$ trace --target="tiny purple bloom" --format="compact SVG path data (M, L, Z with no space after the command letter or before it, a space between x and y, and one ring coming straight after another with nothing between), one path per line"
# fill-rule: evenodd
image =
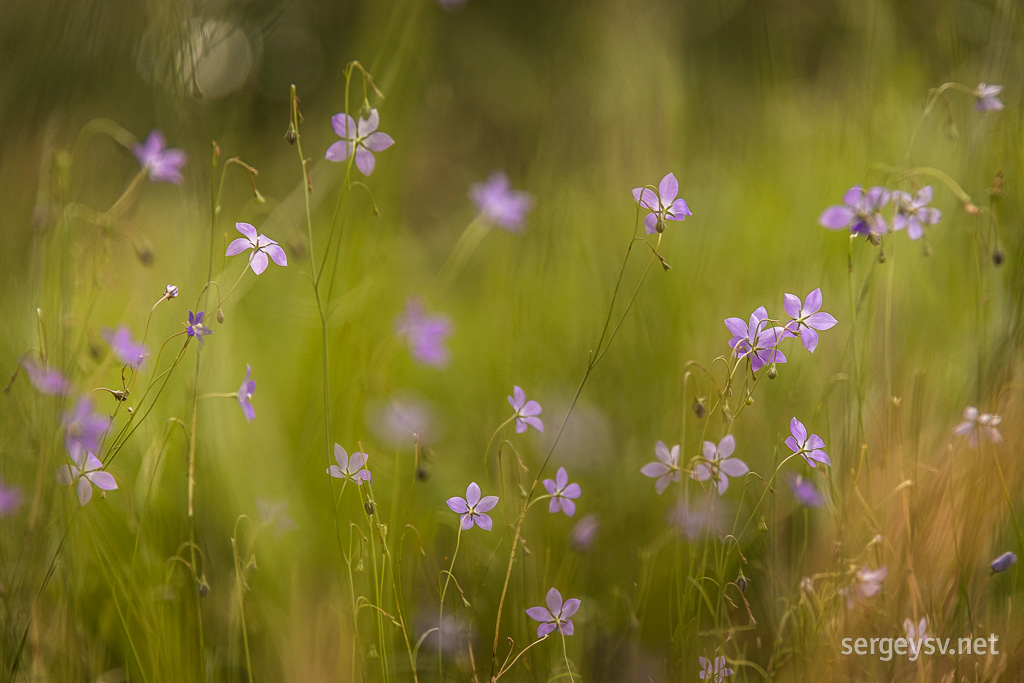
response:
M486 513L497 505L499 498L495 496L489 496L481 497L481 489L474 481L466 489L466 497L452 497L445 502L451 510L461 515L461 531L467 531L475 525L489 532L492 528L492 520Z
M451 358L445 343L452 330L451 322L447 315L425 314L421 300L413 298L406 301L405 311L396 321L395 327L397 335L405 337L409 345L412 356L417 360L428 365L440 367L446 365Z
M177 286L172 284L168 284L165 288L165 292L163 298L167 300L173 299L177 297L179 293L179 290Z
M819 224L829 229L836 230L849 228L852 233L871 238L873 242L877 243L878 236L888 231L888 226L880 211L889 201L890 191L882 187L874 187L866 191L859 185L853 187L844 194L843 204L828 207L819 218Z
M786 363L786 357L777 347L783 338L793 335L786 328L769 325L765 307L761 306L752 313L748 323L737 317L728 318L724 322L727 328L733 335L728 344L732 350L735 358L749 357L751 371L755 372L768 363Z
M1003 89L1002 85L991 85L981 82L973 93L978 100L975 106L978 111L996 111L1001 110L1005 107L998 97Z
M807 431L802 422L793 417L790 422L791 434L785 441L786 446L794 453L802 456L810 467L815 467L815 461L831 466L830 458L824 450L825 445L822 439L816 434L812 434L808 437Z
M247 363L247 371L244 379L237 392L237 399L243 413L248 421L252 421L255 417L255 412L251 403L251 399L256 389L256 385L255 381L251 379L251 367Z
M561 511L568 516L573 516L576 510L576 506L572 499L580 498L582 488L576 483L569 483L567 472L564 467L560 467L557 472L555 480L545 479L543 484L548 493L552 496L549 505L549 512L554 513Z
M541 606L533 607L526 610L526 614L531 618L542 623L537 628L537 638L542 638L557 630L561 634L568 636L573 635L574 629L571 617L578 611L581 601L575 597L564 601L559 591L552 587L546 595L546 608Z
M109 418L101 414L93 412L91 399L86 395L82 395L76 402L71 411L64 414L63 421L66 432L65 443L69 453L79 450L98 452L100 448L100 439L107 428L109 423Z
M69 454L74 464L70 465L63 465L59 468L56 477L59 484L68 485L77 482L77 493L82 507L88 503L92 495L92 484L105 491L118 489L117 485L112 475L102 470L103 464L91 451L85 451L81 446L76 444L76 448L70 449Z
M734 671L727 667L727 663L724 656L718 656L712 661L704 657L699 657L699 664L701 667L699 674L699 679L715 683L722 683L724 678L733 675Z
M68 395L72 389L71 383L57 370L38 365L30 359L24 359L21 364L25 370L32 384L42 393L54 395Z
M856 572L854 583L849 587L840 589L838 593L846 597L846 604L848 609L852 609L857 601L872 597L880 592L882 588L882 581L887 577L887 568L883 567L873 571L865 565Z
M531 400L527 401L525 393L519 386L514 386L514 390L513 395L507 397L508 401L515 412L516 424L516 433L522 433L527 431L528 427L532 426L540 432L544 431L543 423L538 416L543 411L541 406L536 400Z
M593 513L589 513L581 518L574 527L570 534L570 544L578 551L587 551L593 544L600 525L597 515Z
M657 478L655 485L656 494L660 495L665 491L671 482L681 482L681 470L679 466L680 446L676 445L669 450L665 443L660 440L656 442L655 450L657 461L649 463L640 470L646 477Z
M992 414L979 414L977 407L969 406L964 409L964 420L955 427L954 433L962 436L967 435L970 447L977 448L978 442L978 434L980 433L992 443L1001 443L1003 438L997 427L1001 421L1001 416Z
M4 486L2 479L0 479L0 516L5 516L14 512L22 504L22 497L19 488L15 486L9 487Z
M325 471L335 478L346 479L360 485L364 482L372 483L372 475L366 467L367 455L362 452L355 452L350 456L344 448L335 442L334 453L338 465L332 465Z
M790 474L788 478L788 482L793 495L800 504L806 507L821 507L824 503L824 498L812 481L805 479L799 475Z
M991 566L993 573L997 573L1006 571L1011 566L1017 562L1017 556L1012 552L1005 552L994 560L992 561Z
M908 647L912 653L916 653L920 648L923 641L929 637L928 628L927 617L922 617L916 624L912 619L908 618L904 620L903 624L906 635L905 637L908 642Z
M730 434L722 438L717 446L712 442L704 441L702 445L702 453L703 459L694 466L692 478L698 481L705 481L710 480L716 484L719 495L723 495L729 486L728 477L741 477L749 472L749 468L743 461L731 457L735 449L735 438Z
M375 159L373 153L383 151L394 144L394 140L387 134L377 131L380 121L377 109L370 109L366 118L360 118L357 124L351 116L345 113L340 113L333 116L331 120L332 127L341 140L332 144L326 151L325 158L330 161L337 162L346 161L354 151L356 167L367 177L371 174L375 166Z
M784 295L784 310L794 319L785 326L786 330L799 336L807 351L814 352L818 342L818 331L825 331L836 325L837 321L831 314L819 312L822 305L822 295L819 287L807 295L805 300L802 304L799 297L788 293Z
M120 325L116 330L104 329L102 335L110 345L115 355L120 362L133 368L138 368L148 354L147 348L142 344L134 341L128 328Z
M161 131L153 130L144 143L132 145L132 152L140 164L146 171L153 182L167 182L178 185L184 181L180 170L186 161L186 155L182 150L174 148L166 149L166 143Z
M262 234L257 235L256 229L250 223L238 222L235 229L245 236L234 240L229 244L225 256L231 256L239 254L252 248L253 252L250 256L249 264L255 275L260 275L269 265L268 256L279 266L287 266L287 258L283 249L273 240Z
M666 221L682 221L692 214L685 200L678 196L679 190L678 181L671 171L660 180L657 194L649 187L635 188L632 192L635 201L642 207L650 211L644 222L647 235L664 232Z
M201 311L194 313L190 310L188 314L188 322L186 325L187 336L194 337L199 341L202 346L205 343L203 337L207 335L213 334L213 331L206 326L203 321L205 313Z
M529 193L512 190L509 178L503 171L494 171L484 183L474 183L470 186L469 195L482 217L489 223L497 225L511 232L521 232L524 226L526 215L533 207L533 198Z
M914 196L902 191L894 191L893 200L896 206L896 214L893 220L893 231L899 231L905 228L910 239L915 241L924 235L924 225L935 225L941 219L941 212L936 208L926 206L932 199L933 191L931 186L925 186Z

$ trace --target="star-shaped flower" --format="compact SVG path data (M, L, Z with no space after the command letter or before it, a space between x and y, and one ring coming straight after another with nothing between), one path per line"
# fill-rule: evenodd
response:
M682 221L692 214L685 200L678 196L679 190L678 181L671 171L660 180L657 194L649 187L636 188L632 191L635 201L650 212L645 218L644 224L647 234L662 233L666 226L665 221Z
M717 446L712 442L704 441L702 445L702 453L703 459L694 466L692 477L698 481L710 480L717 484L718 495L723 495L729 486L728 477L741 477L749 472L749 467L741 460L731 457L735 449L735 438L730 434L722 438Z
M762 306L754 311L747 322L737 317L728 318L724 322L727 328L733 335L728 344L733 350L733 354L736 358L749 357L751 371L755 372L765 365L772 363L786 363L786 357L777 347L782 339L793 334L782 327L771 326L767 319L766 307Z
M247 371L244 379L237 392L237 399L243 413L248 421L252 421L255 417L255 412L251 403L251 399L256 389L256 383L251 377L251 367L247 363Z
M788 481L789 485L794 496L800 504L806 507L821 507L824 503L824 498L812 481L804 479L801 475L790 474Z
M704 657L699 657L699 664L701 667L699 674L699 679L715 683L722 683L725 677L733 675L734 671L727 667L727 663L724 656L718 656L712 661Z
M893 231L899 231L906 228L908 236L911 240L916 240L924 236L924 225L935 225L941 219L941 213L937 208L927 206L933 195L932 186L925 186L914 196L902 191L894 191L893 198L896 208L896 214L893 220Z
M116 330L104 329L102 335L110 345L115 355L120 362L133 368L138 368L148 354L147 348L142 344L134 341L128 328L120 325Z
M967 435L969 445L973 448L977 447L979 433L992 443L1001 443L1003 438L997 427L1001 421L1001 416L992 414L979 414L977 407L969 406L964 409L963 421L955 427L954 433L962 436Z
M345 449L336 443L334 447L334 454L338 465L332 465L326 470L333 478L346 479L360 485L365 481L372 484L372 475L366 467L367 457L364 452L354 452L350 457Z
M531 400L527 401L525 393L519 386L514 386L514 390L513 395L507 397L508 401L515 412L516 424L516 433L522 433L527 431L528 427L532 426L540 432L544 431L543 423L538 416L543 411L541 406L536 400Z
M1002 85L991 85L981 82L973 93L978 100L975 106L978 111L996 111L1001 110L1005 107L998 97L1003 89Z
M526 610L526 614L536 621L542 622L537 629L537 638L542 638L557 630L561 634L568 636L573 635L574 629L571 617L578 611L581 601L574 597L564 601L559 591L552 587L546 595L546 608L541 606L533 607Z
M825 445L822 439L816 434L808 435L806 428L797 418L793 417L790 424L791 434L785 441L786 446L794 453L802 456L810 467L815 467L815 461L831 466L830 458L824 450Z
M58 370L39 365L29 359L24 359L21 364L25 370L32 384L42 393L54 395L68 395L72 389L71 384Z
M365 176L369 176L374 169L375 163L373 152L383 151L394 144L394 140L388 135L382 132L376 132L380 121L377 109L370 109L366 119L360 118L357 124L351 116L345 113L340 113L333 116L331 120L332 127L341 140L332 144L326 151L325 158L330 161L339 162L347 160L354 150L356 165Z
M641 469L641 473L648 477L657 478L655 485L656 494L660 495L665 491L671 482L681 482L681 470L679 466L680 446L675 444L670 451L665 443L659 440L656 444L655 450L657 461L649 463Z
M417 360L431 366L444 366L450 361L450 354L446 345L447 338L452 332L451 320L448 316L440 314L427 314L421 301L416 298L410 298L406 303L405 312L396 320L395 328L398 335L406 338L412 355Z
M499 498L495 496L489 496L481 497L480 487L473 481L467 488L465 498L456 496L448 499L446 503L451 510L461 515L460 530L467 531L475 525L487 531L492 530L492 520L486 513L497 505Z
M523 229L527 213L533 208L533 198L529 193L512 190L509 178L503 171L494 171L485 183L472 183L468 194L483 218L488 222L512 232L519 232Z
M81 446L77 446L68 452L74 464L70 465L63 465L59 468L56 477L59 484L68 485L77 482L77 493L82 506L86 505L92 497L92 484L103 490L114 490L118 488L112 475L102 470L102 462L90 451L85 451Z
M890 192L886 188L876 186L866 191L859 185L851 188L843 195L843 204L828 207L819 218L819 224L829 229L836 230L847 228L853 233L867 237L877 244L878 237L888 231L888 226L880 211L890 200Z
M268 266L268 256L279 266L287 266L287 258L283 249L273 240L262 234L257 235L256 229L250 223L238 222L235 229L245 236L234 240L229 244L225 256L231 256L239 254L252 248L253 253L250 257L249 264L255 274L260 275Z
M564 467L560 467L557 472L555 480L544 479L543 484L548 493L552 496L549 505L549 512L554 513L562 511L568 516L573 516L576 510L576 506L572 499L580 498L582 488L576 483L569 483L568 475Z
M788 293L784 295L784 308L786 313L794 319L785 326L786 330L799 336L807 351L814 352L818 342L818 331L824 331L830 329L837 324L837 320L831 315L823 312L819 312L822 305L822 295L819 287L807 295L805 300L802 304L799 297Z
M186 324L186 332L189 337L194 337L199 341L201 345L204 344L204 336L212 334L214 332L203 323L205 312L201 311L194 313L190 310L188 313L188 321Z
M166 142L161 132L153 129L144 143L132 145L132 152L140 164L146 171L150 179L155 182L167 182L179 185L184 181L180 170L186 161L186 155L182 150L174 148L166 150Z

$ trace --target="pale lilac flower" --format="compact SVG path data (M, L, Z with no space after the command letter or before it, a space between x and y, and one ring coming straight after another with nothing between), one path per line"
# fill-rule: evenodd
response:
M724 322L727 328L733 335L728 344L733 350L733 355L737 358L748 357L751 365L751 371L755 372L766 364L786 362L786 356L776 347L782 339L792 334L784 328L768 324L766 308L762 305L751 314L748 324L738 317L727 318Z
M132 145L132 152L140 164L146 171L150 179L155 182L167 182L178 185L184 181L180 170L186 161L186 154L181 150L176 148L166 149L166 142L161 132L153 129L144 143Z
M428 365L443 366L449 362L450 354L445 344L447 338L451 333L451 321L447 316L438 314L428 314L424 312L423 303L418 299L412 298L406 301L405 311L396 321L395 328L398 335L406 338L412 355L417 360Z
M179 290L177 286L172 284L168 284L165 288L165 292L163 298L167 300L173 299L177 297L179 293Z
M360 486L364 481L372 484L372 475L366 467L367 455L362 452L355 452L350 456L344 448L335 442L334 447L334 453L337 465L332 465L325 471L335 478L346 479Z
M21 505L22 501L21 493L19 488L15 486L9 487L5 487L1 478L0 480L0 516L4 516L12 513Z
M267 267L269 263L268 256L279 266L287 266L287 258L283 249L273 240L262 234L257 235L256 229L250 223L238 222L235 229L245 237L234 239L229 245L226 252L226 256L231 256L239 254L247 250L252 249L254 253L250 255L249 264L252 270L256 275L260 275Z
M533 199L530 193L512 190L508 175L501 171L494 171L485 183L474 183L470 186L469 195L482 217L488 222L512 232L520 232L524 226L526 215L533 207Z
M86 394L78 399L70 412L66 412L63 417L63 423L66 431L65 442L68 453L78 450L96 452L100 451L100 438L107 429L109 422L109 418L99 413L94 413L91 400Z
M699 673L699 679L714 683L721 683L725 677L733 675L734 671L727 667L726 657L722 656L717 656L713 661L701 656L698 660L702 670Z
M455 496L445 502L451 510L461 515L461 530L466 531L475 525L487 531L492 530L492 520L486 513L497 505L499 498L495 496L489 496L481 497L481 491L477 483L473 482L467 487L465 498Z
M247 363L247 371L244 379L237 392L237 399L243 413L248 421L252 421L255 417L255 412L251 403L251 399L256 389L256 385L255 381L251 379L251 367Z
M699 461L694 467L692 478L701 482L709 480L716 484L719 495L723 495L729 486L728 477L741 477L749 472L749 467L741 460L731 457L735 449L735 438L730 434L723 437L717 446L713 442L704 441L702 445L702 452L703 460Z
M434 435L432 411L430 405L415 396L399 394L378 403L374 403L369 406L367 412L368 421L379 439L393 447L406 447L414 441L421 444L431 441Z
M275 536L287 531L297 528L296 523L290 518L287 508L287 502L283 501L272 501L264 499L256 499L256 504L261 524L265 527L269 528Z
M786 330L799 336L807 351L814 352L818 342L818 331L828 330L837 324L837 320L830 314L823 312L819 312L822 305L822 295L819 287L808 294L803 304L797 296L788 293L784 295L784 308L786 313L794 319L785 326Z
M970 446L975 449L978 444L978 437L979 433L992 443L1000 443L1003 439L1001 434L997 428L1001 421L1001 416L992 414L979 414L977 407L969 406L964 409L964 420L955 427L954 433L962 436L966 435Z
M819 218L819 224L829 229L836 230L847 228L853 233L868 237L877 243L878 236L888 231L888 226L880 211L888 202L890 197L889 190L876 186L866 191L859 185L853 187L844 194L843 204L828 207Z
M507 397L509 403L515 412L516 424L516 433L524 433L530 425L542 433L544 430L543 422L538 416L543 411L541 406L536 400L531 400L527 401L525 393L519 386L514 386L514 390L513 395Z
M644 223L647 234L662 233L666 226L665 221L682 221L692 214L685 200L678 196L679 190L678 181L671 171L660 180L657 194L648 187L634 188L632 193L635 200L641 207L651 211L645 218Z
M68 451L74 465L63 465L59 468L56 477L59 484L70 485L77 482L77 493L82 507L88 503L92 495L92 484L105 491L118 489L117 485L112 475L102 470L103 464L91 451L87 451L79 445Z
M546 595L546 608L541 606L533 607L526 610L526 614L536 621L542 622L537 629L537 638L542 638L557 630L561 634L568 636L573 635L574 627L571 618L578 610L581 601L575 597L564 601L559 591L552 587Z
M941 219L941 213L937 208L926 206L932 200L933 192L931 185L923 187L914 197L903 191L894 191L893 200L896 206L896 214L893 220L893 231L899 231L906 228L908 236L911 240L916 240L924 236L924 225L935 225Z
M839 594L846 596L847 609L852 609L856 602L872 597L880 592L882 588L882 581L887 577L887 568L883 567L875 571L863 565L856 573L854 582L851 586L838 590Z
M366 118L359 118L358 125L348 113L340 113L333 116L331 120L332 127L341 140L332 144L326 151L325 158L330 161L337 162L346 161L354 151L356 167L367 177L374 171L375 161L373 153L382 151L393 145L394 141L387 133L377 132L380 120L376 109L370 109Z
M656 444L655 449L657 461L649 463L640 470L646 477L657 478L655 485L656 494L660 495L665 491L671 482L681 482L681 469L679 465L680 445L675 445L669 450L665 443L659 440Z
M581 487L576 483L569 483L567 472L564 467L560 467L557 472L555 480L546 478L543 482L544 487L551 496L549 506L549 512L554 513L561 511L568 516L573 516L576 510L574 499L579 498L581 494Z
M685 501L680 501L667 515L667 521L679 530L686 538L692 541L707 533L717 531L721 525L722 519L721 510L715 507L702 506L689 507Z
M423 633L422 638L422 648L436 652L440 649L441 653L447 657L457 657L463 652L463 648L474 639L475 633L470 623L456 616L444 612L439 625L437 612L429 616L422 613L418 620L418 631Z
M802 422L793 417L790 422L791 434L785 441L786 446L794 453L802 456L810 467L815 467L815 461L831 466L830 458L824 450L825 444L818 434L812 434L808 437L807 431Z
M147 348L142 344L134 341L129 330L126 326L121 326L114 330L105 328L101 334L110 345L115 355L120 362L133 368L138 368L148 354Z
M570 533L570 544L578 551L586 551L592 546L598 531L600 525L597 515L593 513L589 513L581 518Z
M824 498L812 481L804 479L801 475L795 475L791 473L788 477L788 482L794 496L800 504L809 507L821 507L824 503Z
M993 573L1003 572L1016 563L1018 558L1013 552L1005 552L994 560L992 561L991 566Z
M42 393L54 395L68 395L72 390L71 384L58 370L39 365L29 359L24 359L21 364L25 370L32 384Z
M978 111L996 111L1001 110L1005 107L998 97L1003 89L1002 85L991 85L981 82L973 93L978 100L975 106Z
M203 336L213 334L212 330L203 323L205 312L200 310L197 314L190 310L188 313L188 323L186 323L186 331L188 336L196 338L202 346L204 343Z
M929 637L928 628L927 617L923 617L916 623L910 618L905 619L903 623L904 629L906 634L905 637L908 642L908 646L912 654L916 653L923 641Z

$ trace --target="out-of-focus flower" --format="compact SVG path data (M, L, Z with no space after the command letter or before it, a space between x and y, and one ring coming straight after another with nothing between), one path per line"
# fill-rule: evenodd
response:
M537 629L537 638L542 638L557 630L561 634L568 636L573 635L574 627L571 618L578 610L581 602L578 598L571 598L563 602L562 596L558 590L552 587L546 595L546 608L542 606L532 607L526 610L526 614L536 621L542 622Z
M296 523L290 518L287 508L287 502L283 501L272 501L264 499L256 499L256 504L260 521L262 525L272 530L275 535L283 532L292 530L297 527Z
M666 226L666 221L682 221L692 214L685 200L678 196L679 192L678 182L674 174L670 172L661 179L657 194L651 188L643 187L633 189L632 193L635 201L642 207L652 212L645 217L644 223L647 234L662 233Z
M987 413L981 414L975 406L969 406L964 409L963 421L956 426L954 430L955 434L968 437L969 446L976 448L978 444L979 433L992 443L999 443L1003 441L1002 436L997 427L1001 421L1001 416Z
M467 487L465 499L457 496L448 499L446 503L451 510L461 515L461 530L466 531L475 525L487 531L492 530L492 520L486 513L497 505L499 498L495 496L489 496L481 497L481 491L477 483L473 482Z
M837 320L830 314L823 312L819 312L822 305L822 295L819 287L808 294L802 304L800 298L788 293L784 295L784 308L786 313L794 319L785 326L786 330L799 336L806 349L810 352L814 352L818 342L818 331L824 331L830 329L837 324Z
M933 192L931 185L921 188L916 195L912 196L908 193L900 191L893 192L893 200L896 206L896 214L893 220L893 231L899 231L906 228L908 236L911 240L916 240L924 236L924 225L935 225L941 219L941 213L937 208L926 206L932 200Z
M794 496L799 503L807 507L821 507L824 503L824 498L812 481L804 479L802 476L791 473L788 477L788 482L791 490Z
M205 343L203 337L207 335L213 334L213 331L203 323L205 312L200 310L197 314L190 310L188 313L188 321L186 325L186 331L188 336L196 338L201 345Z
M975 90L974 95L978 100L975 106L978 111L996 111L1001 110L1005 107L998 97L1003 89L1002 85L991 85L981 82Z
M526 216L533 207L533 198L529 193L512 189L509 177L503 171L494 171L486 182L470 184L469 196L484 220L512 232L520 232L524 227Z
M58 482L64 485L70 485L77 482L77 493L82 506L86 505L92 497L92 484L105 491L118 489L117 485L112 475L102 470L103 465L93 453L85 450L77 444L73 449L69 450L69 454L74 464L70 465L63 465L58 469L56 477Z
M699 664L701 668L699 675L699 679L715 683L721 683L725 677L731 676L734 672L732 669L727 667L727 663L724 656L717 656L713 661L703 657L699 657Z
M722 524L721 511L716 507L702 506L689 507L685 501L681 501L667 514L667 520L690 541L696 540L707 533L718 530Z
M751 365L751 371L755 372L768 363L786 363L786 357L777 347L782 339L793 334L782 327L770 325L767 320L767 311L763 305L754 311L747 322L737 317L728 318L724 322L727 328L733 335L728 344L733 350L733 355L737 358L748 357Z
M793 417L790 422L791 434L785 441L786 446L794 453L802 456L810 467L815 467L815 461L831 466L830 458L824 450L825 445L822 439L816 434L808 435L806 428L797 418Z
M680 446L676 445L669 449L663 441L656 441L655 450L657 461L649 463L639 470L646 476L657 479L655 486L656 493L660 495L665 491L671 482L679 482L681 478L681 470L679 466Z
M547 479L543 481L544 487L551 496L549 504L549 512L554 513L561 511L568 516L573 516L576 510L574 499L579 498L581 494L581 487L576 483L569 483L568 475L564 467L560 467L557 472L555 480Z
M168 300L176 298L179 292L177 285L169 284L165 286L165 292L163 298Z
M186 163L186 155L182 150L175 148L167 149L165 139L161 132L153 129L144 143L132 145L132 152L140 164L146 171L150 179L155 182L168 182L179 186L183 181L181 167Z
M256 383L251 377L251 367L247 363L247 371L244 379L237 392L237 399L243 413L248 421L252 421L255 417L255 412L251 403L251 399L256 389Z
M741 477L749 472L749 467L741 460L731 457L735 449L735 438L730 434L722 438L717 446L712 442L704 441L702 445L702 454L704 459L695 465L692 476L697 481L705 481L710 480L717 485L718 494L722 496L729 486L728 477Z
M367 418L377 438L388 445L395 447L407 447L415 441L421 444L428 443L435 437L434 421L430 405L414 395L408 395L400 393L383 401L371 403L367 409Z
M411 353L416 360L431 366L444 366L450 361L450 355L446 345L446 339L451 333L451 321L447 316L438 314L428 314L424 312L423 303L418 299L412 298L407 301L405 311L396 321L395 328L397 334L407 340Z
M1005 552L994 560L992 561L991 566L993 573L997 573L1005 571L1011 566L1017 562L1017 556L1012 552Z
M3 484L3 480L0 478L0 516L5 516L14 512L22 504L22 496L19 488L15 486L7 487Z
M267 267L269 263L268 256L279 266L287 266L287 258L283 249L273 240L262 234L257 235L256 229L250 223L238 222L235 229L245 237L234 239L229 245L226 252L226 256L233 256L250 249L254 250L248 263L255 274L260 275Z
M439 6L446 10L452 10L456 8L460 7L465 4L467 0L437 0Z
M906 635L905 637L908 642L908 646L912 654L916 653L925 639L929 637L928 630L927 617L922 617L916 624L912 619L908 618L904 620L903 624Z
M109 418L99 413L94 413L91 400L87 395L83 395L76 402L71 411L64 413L63 422L66 431L65 440L66 447L69 453L78 450L96 452L100 450L99 440L108 427Z
M71 383L57 370L38 365L31 360L25 359L21 364L25 370L32 384L42 393L54 395L68 395L72 389Z
M513 395L507 397L509 403L515 412L516 424L516 433L524 433L530 425L542 433L544 430L543 423L538 416L542 411L541 405L535 400L526 400L525 392L518 386L514 386L514 390Z
M102 335L110 345L116 357L122 363L138 369L148 354L147 348L142 344L134 341L128 328L120 325L116 330L104 329Z
M346 161L354 152L356 166L366 177L371 174L375 166L375 158L373 153L382 151L393 145L394 141L387 133L377 132L380 121L377 109L370 109L366 118L359 118L358 125L348 113L340 113L333 116L331 120L332 127L341 140L332 144L325 153L325 159L336 162Z
M853 233L871 238L876 243L878 236L888 231L888 226L880 211L890 200L890 191L883 187L874 187L866 191L859 185L853 187L844 194L843 204L828 207L819 218L819 224L829 229L836 230L847 228Z
M596 514L590 513L582 517L574 527L570 534L570 543L576 550L582 552L587 550L592 546L599 528L599 521Z
M364 452L354 452L350 457L345 449L336 443L334 447L334 453L337 465L332 465L325 471L335 478L346 479L360 485L365 481L372 484L372 475L366 467L367 457Z
M882 567L874 571L865 565L856 572L854 582L850 587L839 589L839 594L844 595L846 599L847 608L852 609L857 602L874 596L882 590L882 581L887 577L887 567Z

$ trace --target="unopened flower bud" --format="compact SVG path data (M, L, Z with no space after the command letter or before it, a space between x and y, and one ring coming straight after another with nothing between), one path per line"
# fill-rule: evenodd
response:
M168 284L165 289L164 299L168 300L173 299L177 297L179 292L178 287L172 284Z
M209 585L206 580L205 576L198 578L198 583L197 590L200 598L204 598L208 595L209 591Z
M992 261L995 266L1001 266L1004 262L1005 258L1005 254L1001 248L997 247L992 254Z
M666 226L663 218L659 218L656 224L656 230L658 234L663 233Z
M416 474L417 480L422 481L427 481L429 478L429 472L426 468L421 466L421 467L417 468Z
M885 264L887 259L884 250L880 250L879 252L878 261L879 264Z
M287 131L285 135L285 139L290 145L294 145L297 140L297 133L295 129L294 124L290 123Z
M749 580L742 574L737 578L736 583L737 587L744 593L746 592L749 585Z
M765 518L761 516L758 523L758 530L763 533L768 531L768 529Z
M746 400L746 405L750 406L754 404L754 400L752 396L748 396Z
M218 310L216 318L218 322L218 323L223 324L225 317L222 308L218 307Z
M1012 552L1006 552L995 559L991 564L991 566L993 573L997 573L1005 571L1011 566L1017 562L1017 556Z
M706 406L702 398L699 398L694 401L692 408L694 413L698 419L702 419L706 414Z
M769 379L775 379L778 373L776 364L772 363L769 367L767 375Z
M981 214L981 209L972 202L968 200L964 202L964 208L965 212L972 216L977 216Z
M367 500L364 504L364 509L367 515L373 516L375 512L375 506L373 500Z

